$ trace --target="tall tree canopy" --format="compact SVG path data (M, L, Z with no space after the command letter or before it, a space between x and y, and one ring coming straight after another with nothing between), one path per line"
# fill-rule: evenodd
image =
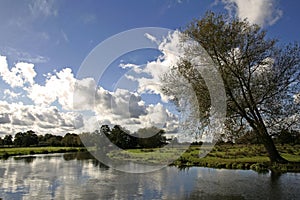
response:
M271 134L284 128L288 128L292 126L299 125L299 103L296 97L299 93L300 49L298 44L278 45L277 40L266 38L266 31L262 30L258 25L251 25L246 20L230 19L223 15L219 15L209 12L203 19L193 21L183 32L182 37L184 43L191 41L204 48L213 61L214 65L222 77L226 93L227 98L226 102L227 106L226 123L227 130L235 133L239 131L252 129L262 141L269 155L271 162L278 162L283 163L287 162L278 152L272 140ZM163 92L169 95L177 96L171 83L175 83L177 78L181 76L188 80L192 87L197 98L197 108L201 114L198 116L200 121L209 118L208 112L211 108L211 101L208 89L202 76L197 71L189 59L191 56L200 56L204 53L198 48L185 49L185 53L190 56L182 56L176 66L169 72L162 77L163 83ZM174 100L178 100L175 96Z

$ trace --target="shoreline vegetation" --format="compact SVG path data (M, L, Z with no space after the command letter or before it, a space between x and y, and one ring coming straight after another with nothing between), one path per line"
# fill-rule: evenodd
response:
M121 151L111 151L108 155L111 159L122 160L127 160L139 163L151 163L149 164L165 163L171 166L175 166L182 169L192 167L202 167L217 168L232 169L253 170L259 172L268 172L269 170L276 173L293 172L300 173L300 145L277 145L277 147L282 156L290 161L288 164L272 164L269 160L267 153L263 145L253 144L248 145L234 144L221 144L213 146L213 149L203 146L190 146L187 150L183 150L179 145L167 148L155 148L133 149L129 149ZM0 148L0 159L6 159L10 156L42 154L56 153L79 152L85 152L87 151L85 147L13 147L11 148ZM207 155L203 157L199 156L202 152Z
M170 166L175 166L182 169L195 166L202 167L215 168L232 169L253 170L259 172L268 172L269 170L275 173L294 172L300 173L300 145L277 145L277 147L283 157L291 162L284 164L272 164L263 145L253 144L248 145L234 144L221 144L219 145L215 145L211 151L205 152L207 147L203 146L192 146L183 153L179 154L181 148L175 146L172 148L156 150L157 149L133 149L125 151L114 151L109 154L110 158L135 161L140 162L154 163L163 162L171 162ZM207 154L207 155L203 157L198 156L202 153ZM172 161L172 157L174 158L178 158Z
M11 156L20 156L27 155L44 154L59 153L78 152L82 152L86 151L86 148L82 147L54 147L50 146L52 147L4 147L0 148L0 159L6 159Z

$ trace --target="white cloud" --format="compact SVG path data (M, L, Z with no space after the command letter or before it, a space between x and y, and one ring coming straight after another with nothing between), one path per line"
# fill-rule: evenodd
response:
M73 103L74 87L76 80L70 68L65 68L58 72L53 75L49 74L44 86L37 84L31 85L33 87L27 88L28 96L36 105L45 106L49 106L57 100L64 110L73 110ZM84 98L86 101L85 94L81 94L77 97L79 98ZM78 98L74 103L81 101ZM86 91L86 86L83 91L87 92ZM78 102L81 103L83 102Z
M45 57L41 55L34 55L27 52L23 51L22 50L10 47L3 47L0 49L2 53L3 51L4 53L4 54L11 58L15 59L14 60L26 62L31 63L45 63L49 61L49 58ZM43 39L49 39L49 37L46 33L42 33L35 37L40 37Z
M158 45L159 42L156 37L155 37L152 35L148 33L146 33L145 36L147 38L151 41L157 43Z
M223 0L221 1L225 4L225 8L229 11L230 14L234 12L236 16L237 16L242 19L243 19L247 18L250 23L257 24L262 26L267 25L272 25L279 19L280 19L283 13L281 10L276 7L277 1L275 0Z
M158 40L151 35L145 33L145 36L152 41L156 41L158 44L158 48L163 54L155 60L147 63L143 68L130 63L120 65L123 68L131 68L133 72L136 72L136 74L131 73L130 75L126 75L127 79L133 81L138 81L138 93L151 93L160 95L163 102L167 102L169 98L161 93L161 75L169 71L172 66L176 65L179 58L179 55L183 55L184 51L183 50L184 47L180 45L180 31L176 31L171 33L162 40L163 41L158 42Z
M160 107L159 109L154 106L157 109L151 109L154 105L145 106L145 103L137 93L133 93L127 90L121 89L117 89L114 92L108 91L103 88L96 85L95 80L91 78L87 78L80 80L75 79L71 69L66 68L52 75L48 73L46 82L44 86L35 83L32 87L28 88L28 97L32 99L37 106L45 107L49 107L56 101L61 105L64 110L77 111L92 111L100 124L119 124L133 131L144 126L154 126L158 125L162 127L163 125L170 124L167 119L171 119L174 120L170 113ZM85 127L80 129L82 131L91 129L91 127L98 127L98 124L91 124L96 122L96 120L92 118L88 120L83 121L86 122ZM151 120L153 116L156 120Z
M0 56L0 77L8 84L12 87L24 87L25 84L33 85L34 83L34 77L37 75L34 69L34 65L30 63L20 62L15 65L11 70L9 70L7 61L5 56Z
M33 0L31 4L29 4L29 9L32 15L36 17L40 16L40 15L48 17L49 16L57 16L58 12L54 5L54 0Z
M7 131L7 133L14 134L21 131L33 130L40 134L52 133L53 134L64 134L68 131L74 131L84 125L82 116L80 114L72 112L60 112L55 106L47 107L31 105L25 105L22 103L9 103L5 101L0 101L0 108L1 112L0 119L0 128L2 131Z
M16 93L8 89L5 89L3 93L4 93L4 99L11 99L12 100L17 98L22 94L20 93Z
M134 71L136 73L141 73L142 71L141 67L142 66L131 63L125 63L127 64L121 63L119 66L123 69L130 69Z
M16 93L9 89L5 89L6 98L16 98L20 95L24 96L32 100L35 105L25 105L21 103L9 103L5 101L0 102L1 111L2 115L0 116L1 132L6 132L14 134L20 131L24 131L31 129L40 134L49 132L55 134L65 133L68 131L84 131L99 127L98 123L111 125L118 124L123 126L133 131L146 126L157 126L161 128L172 129L176 126L176 117L160 104L152 104L148 105L142 99L139 93L134 93L124 89L117 89L114 91L109 91L97 85L93 78L76 79L71 69L67 68L44 75L46 79L44 85L35 82L34 79L36 75L33 64L27 63L17 63L16 66L9 70L6 57L0 56L0 77L12 87L19 87L18 91L24 90L20 93ZM147 90L158 91L160 87L153 84L156 80L159 81L159 75L163 72L158 64L154 62L146 65L144 72L153 77L143 81L150 83L143 93ZM135 65L125 64L120 67L129 68L135 68L134 72L138 75L140 66ZM82 116L85 111L89 112L94 116ZM164 56L165 62L169 63L167 55ZM59 104L61 109L55 106L53 106Z

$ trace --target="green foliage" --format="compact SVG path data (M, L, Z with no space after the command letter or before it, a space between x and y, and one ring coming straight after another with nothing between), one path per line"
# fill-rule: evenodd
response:
M44 135L40 135L38 136L39 142L39 146L62 146L62 143L61 142L63 138L62 136L54 135L50 134L46 134Z
M76 134L67 133L63 138L61 141L61 143L63 146L70 147L78 147L83 146L81 142L80 137Z
M109 140L111 142L119 147L123 149L138 148L152 148L161 147L161 146L166 144L166 137L163 135L165 134L164 130L159 129L155 127L146 128L142 128L137 131L136 133L132 134L129 131L118 125L115 125L112 129L107 125L102 125L99 135L104 136L102 137L106 136ZM106 140L103 137L102 140Z
M269 169L272 169L272 164L269 163L268 156L263 145L224 145L215 146L213 150L204 158L199 158L199 153L206 150L198 146L192 146L182 154L177 152L182 152L182 149L178 148L148 149L131 149L124 152L114 151L109 153L109 157L113 159L129 160L142 162L144 161L158 163L164 163L169 160L176 159L171 164L181 168L193 166L198 166L218 168L237 169L247 170L251 169L260 172L265 172ZM294 152L300 152L299 146L294 146L288 145L285 149L281 146L277 147L284 157L299 164L280 165L280 169L284 169L284 166L292 165L287 169L290 171L300 171L300 155L292 155L284 152L291 149Z
M71 152L75 152L85 150L85 149L77 147L78 148L70 147L15 147L13 148L0 148L0 158L7 158L10 156L20 155L37 154L58 153Z
M37 146L58 146L75 147L79 147L83 146L83 145L79 136L79 135L72 133L67 133L64 137L62 136L49 134L41 135L37 135L34 131L30 130L29 131L23 132L18 132L14 137L14 140L12 140L13 137L10 135L6 135L3 140L0 137L0 146L24 147Z
M253 131L265 147L272 162L287 162L279 154L270 135L270 129L274 132L285 127L290 127L296 124L298 118L293 116L299 112L300 104L296 104L294 100L294 95L298 94L300 89L300 47L298 44L276 45L277 40L266 38L266 31L262 30L258 25L251 25L245 20L233 19L223 15L219 15L209 12L204 18L194 21L188 25L183 34L182 41L195 44L185 49L185 54L171 71L161 77L164 83L162 90L167 95L174 96L174 101L177 106L180 98L181 87L174 87L178 81L182 77L190 83L194 92L190 95L196 95L196 104L192 97L186 97L189 101L191 107L200 112L200 114L195 116L197 123L201 122L204 130L210 117L208 111L212 109L208 90L203 77L199 73L196 66L190 61L195 57L200 58L210 56L215 67L217 69L223 80L227 98L227 105L226 134L228 138L234 138L248 130L252 129ZM199 61L200 67L205 68L205 66ZM203 47L206 52L204 54Z
M137 136L137 145L142 148L153 148L160 147L166 144L166 137L164 136L165 132L164 130L159 129L156 127L151 127L149 128L143 128L138 130L134 135L136 138Z
M15 135L14 141L14 145L20 147L25 147L34 146L38 145L39 141L38 142L38 137L35 133L35 132L30 130L26 132L20 132Z
M2 143L4 145L12 145L13 143L12 139L12 135L5 135Z

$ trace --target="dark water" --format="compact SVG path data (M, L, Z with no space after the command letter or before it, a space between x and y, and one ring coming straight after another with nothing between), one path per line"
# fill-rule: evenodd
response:
M131 174L118 171L108 168L93 159L87 159L81 154L53 154L51 155L41 155L21 157L11 157L7 160L0 160L0 198L5 199L117 199L209 199L287 199L300 199L300 174L295 174L289 173L276 176L269 173L265 174L259 174L253 171L214 169L193 167L188 170L182 171L174 167L167 167L161 170L149 173L141 174Z

